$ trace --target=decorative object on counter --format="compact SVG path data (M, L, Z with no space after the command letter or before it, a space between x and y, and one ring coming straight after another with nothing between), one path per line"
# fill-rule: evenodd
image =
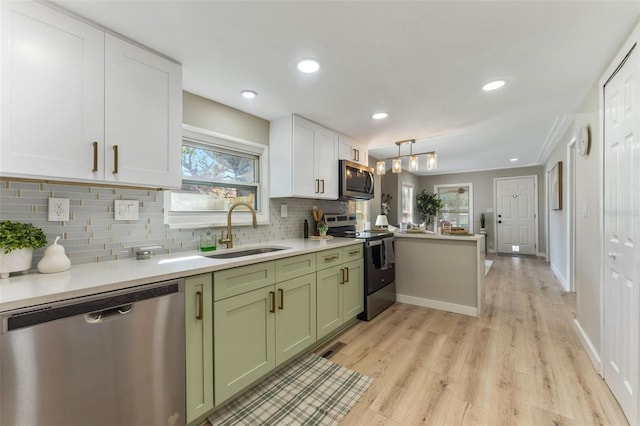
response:
M204 252L215 251L217 247L216 236L212 234L211 229L207 229L205 233L200 236L200 243L199 247L200 251Z
M416 204L415 211L419 214L421 219L425 224L425 229L426 231L432 222L434 217L443 206L443 204L436 193L430 193L423 189L421 192L416 195Z
M452 227L450 222L446 221L441 221L440 226L441 224L442 231L441 229L441 233L445 235L449 235L451 232Z
M319 234L322 237L326 237L326 234L328 230L328 225L324 222L320 222L317 227Z
M480 234L485 234L487 233L485 225L485 217L484 213L481 213L480 216Z
M0 223L0 279L8 278L11 272L20 272L25 275L31 267L32 258L34 250L46 246L47 242L46 236L42 230L29 223L24 223L4 221Z
M407 139L409 140L396 141L395 143L398 147L398 156L393 158L383 159L379 160L376 164L377 175L382 175L386 173L386 160L391 159L392 161L392 167L391 169L393 173L402 173L402 159L408 157L409 159L409 171L418 171L419 167L418 156L425 155L427 156L427 170L431 171L437 168L437 156L435 151L432 151L414 154L412 151L413 144L417 141L414 139ZM404 144L410 144L410 155L401 155L401 146Z
M390 211L392 198L391 194L387 194L383 193L381 197L381 211L382 215L388 215Z
M309 237L309 224L307 219L304 220L303 229L303 238L308 239Z
M388 226L389 225L388 220L386 215L378 215L376 219L375 224L376 227L386 229Z
M71 266L71 262L66 254L63 246L58 244L58 240L62 237L57 236L53 244L52 244L45 249L44 256L38 263L37 268L40 273L52 273L63 272L69 270Z

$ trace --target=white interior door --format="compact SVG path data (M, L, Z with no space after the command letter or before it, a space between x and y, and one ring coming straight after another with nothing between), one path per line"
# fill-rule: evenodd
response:
M536 221L536 202L537 198L535 176L499 179L495 179L496 209L496 237L498 253L515 254L535 255L537 246L535 237Z
M638 388L640 299L639 289L640 251L637 243L640 237L640 195L638 191L640 180L640 147L638 136L640 129L639 90L640 84L639 48L635 47L625 62L604 86L604 159L605 163L604 190L604 357L604 374L606 382L616 397L631 424L638 424Z

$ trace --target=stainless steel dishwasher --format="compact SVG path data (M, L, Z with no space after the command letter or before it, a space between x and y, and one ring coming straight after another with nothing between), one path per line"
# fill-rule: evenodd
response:
M169 281L3 313L0 318L0 424L4 426L15 425L185 425L185 357L184 280Z

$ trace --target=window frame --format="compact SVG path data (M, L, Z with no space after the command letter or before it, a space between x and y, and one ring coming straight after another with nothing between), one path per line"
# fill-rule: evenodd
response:
M210 148L224 150L225 152L257 156L258 178L256 195L258 210L256 214L258 225L265 225L270 223L269 214L269 176L268 172L269 156L269 146L190 125L182 124L182 141L186 140L195 144ZM193 228L226 226L228 212L205 212L201 211L187 212L171 212L171 191L164 191L164 223L168 225L170 229L181 228ZM233 225L252 225L252 218L249 212L234 210Z
M468 233L473 234L474 232L474 218L473 214L474 210L473 193L473 183L458 183L454 184L444 184L434 185L434 193L440 197L439 189L444 188L459 188L468 187L469 195L469 207L468 211L469 217L469 226ZM456 209L454 212L459 215L461 211ZM438 217L440 216L440 212L438 212Z
M414 217L415 195L415 185L411 182L406 181L402 181L400 191L400 214L398 218L398 223L404 223L402 219L405 211L404 200L405 202L404 191L405 187L409 188L411 193L409 197L408 196L410 206L409 207L409 212L410 218L409 223L414 224Z

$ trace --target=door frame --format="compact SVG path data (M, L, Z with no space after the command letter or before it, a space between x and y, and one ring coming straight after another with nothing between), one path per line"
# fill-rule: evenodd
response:
M576 262L575 257L576 231L576 175L576 142L577 138L574 135L567 145L567 196L566 200L567 212L567 276L568 292L576 292L575 277L576 273L575 266Z
M493 195L494 227L493 233L495 252L499 253L498 247L499 247L497 220L496 216L497 208L497 185L498 181L503 180L519 179L530 178L534 178L534 232L536 252L536 257L539 257L539 212L538 199L539 190L538 175L522 175L524 176L501 177L493 179Z

